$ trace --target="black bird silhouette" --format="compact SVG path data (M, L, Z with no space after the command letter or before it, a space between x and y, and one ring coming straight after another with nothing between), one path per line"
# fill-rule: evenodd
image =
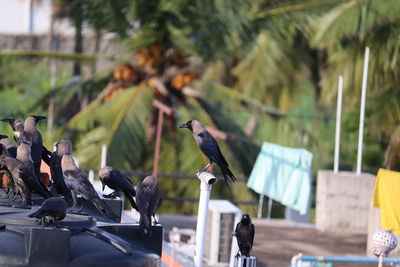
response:
M151 218L153 215L156 225L157 221L155 219L155 210L158 204L160 196L159 191L157 184L157 178L153 176L147 176L143 181L137 188L136 193L136 201L140 215L140 220L139 222L142 233L146 236L150 234Z
M22 122L22 120L14 118L3 118L5 119L0 119L0 121L6 122L10 125L14 132L13 136L15 141L19 144L23 142L27 142L29 143L32 141L28 135L24 130L24 122Z
M252 248L254 239L255 231L254 225L252 224L250 216L247 214L243 214L245 215L242 215L241 221L237 223L236 228L234 234L236 237L239 248L240 254L243 256L249 256Z
M71 190L71 192L74 204L72 208L76 207L77 201L77 194L80 194L83 198L92 202L100 213L104 216L111 219L115 219L115 216L112 212L111 208L102 200L100 198L92 185L85 174L77 167L72 156L68 154L62 156L61 165L66 186Z
M53 197L47 189L40 181L32 171L22 163L16 159L9 156L5 153L5 147L2 145L0 145L0 164L1 169L6 169L11 174L15 188L21 195L23 199L23 205L31 205L31 189L38 193L45 198Z
M0 144L4 145L10 157L16 158L17 152L17 146L13 144L10 140L7 135L0 135Z
M54 222L59 221L64 219L66 215L67 205L66 201L59 197L52 197L47 199L43 202L41 207L36 211L28 215L28 216L32 218L36 218L40 220L41 224L48 224L50 223L46 221L46 216L49 216L53 218Z
M136 192L132 182L117 169L112 167L107 166L99 169L99 178L102 183L103 187L103 192L106 185L107 186L115 191L109 195L113 196L120 191L124 192L125 196L129 201L132 207L138 211L139 211L134 198L136 196Z
M51 153L51 157L49 159L49 164L54 187L58 194L62 195L65 199L70 207L74 204L72 197L71 192L65 183L63 176L61 165L61 161L63 156L67 154L71 154L72 144L70 140L66 139L63 139L56 143L56 150Z
M219 148L218 144L215 139L206 129L201 123L196 120L191 120L186 123L180 125L179 128L187 128L191 131L194 138L201 151L207 156L209 160L209 164L204 168L206 170L214 161L218 165L221 170L225 180L226 185L229 179L235 182L236 178L235 177L229 168L229 165L225 159Z
M40 169L43 151L43 143L41 134L37 128L36 126L39 121L47 118L45 116L41 116L31 115L25 119L24 124L23 130L27 135L30 141L31 145L31 157L32 157L35 174L39 177L41 176Z

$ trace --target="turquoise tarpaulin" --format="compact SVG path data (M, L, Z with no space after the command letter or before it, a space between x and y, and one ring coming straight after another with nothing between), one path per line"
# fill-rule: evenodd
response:
M248 181L247 186L259 194L265 195L289 207L299 211L302 214L306 214L308 205L309 198L311 191L311 173L312 153L302 148L291 148L270 143L264 142Z

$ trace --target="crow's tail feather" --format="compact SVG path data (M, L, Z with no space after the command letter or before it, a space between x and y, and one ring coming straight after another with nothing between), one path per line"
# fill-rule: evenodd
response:
M236 178L231 171L228 166L223 166L221 169L223 176L224 176L225 184L229 186L228 183L229 179L230 180L234 182L236 181Z
M151 216L145 215L147 214L140 214L140 218L139 223L141 231L142 232L144 236L148 236L150 233L151 220Z
M103 201L99 198L96 198L92 200L92 202L100 213L105 217L110 219L114 219L115 216L112 211L110 207Z
M129 201L132 207L133 208L137 210L138 211L139 211L136 203L132 195L128 192L124 191L124 193L126 197Z
M37 217L42 218L38 216L42 213L38 210L34 212L28 215L28 217L32 218L36 218Z

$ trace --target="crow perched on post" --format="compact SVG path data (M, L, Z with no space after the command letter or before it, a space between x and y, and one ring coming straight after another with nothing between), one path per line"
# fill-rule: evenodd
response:
M106 185L107 186L115 191L109 195L113 196L120 191L124 192L125 196L129 201L132 207L138 211L139 211L136 203L134 199L136 192L132 183L132 182L117 169L115 168L106 166L99 170L99 177L103 187L103 192Z
M153 176L147 176L143 181L137 188L136 193L136 201L137 205L140 215L140 219L139 223L143 234L147 236L150 234L151 220L152 215L155 220L155 210L158 204L160 196L159 189L157 185L157 178Z
M215 139L198 120L191 120L186 123L179 126L179 128L187 128L191 131L194 138L201 151L207 156L209 160L209 164L206 165L205 170L214 162L219 166L225 179L226 185L229 179L235 182L236 178L235 177L229 168L229 166L220 150L220 149Z
M100 213L104 216L111 219L115 219L115 215L112 212L111 208L102 200L100 198L92 185L85 174L77 167L73 158L71 154L63 155L61 162L61 166L64 179L66 185L71 191L72 196L74 204L72 208L76 207L77 201L77 194L79 194L85 199L91 201Z
M243 214L245 215L242 215L241 221L237 223L236 228L234 232L234 237L235 235L238 243L240 254L243 256L250 256L250 252L252 248L254 239L255 229L253 224L252 224L250 216L247 214Z

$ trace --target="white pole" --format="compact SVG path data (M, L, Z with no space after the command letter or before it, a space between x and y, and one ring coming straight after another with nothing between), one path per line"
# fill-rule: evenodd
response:
M361 99L360 116L359 133L358 144L357 165L357 175L361 175L362 156L363 134L364 125L365 105L366 93L366 89L368 74L369 51L369 47L366 47L365 53L364 66L363 73L362 90Z
M102 145L101 156L101 168L105 167L106 166L107 156L107 148L106 144L104 144Z
M272 209L272 198L269 198L268 205L267 219L269 220L271 219Z
M94 171L93 170L89 170L88 176L88 180L92 183L94 182Z
M261 194L259 200L259 205L258 209L257 218L259 218L259 220L262 216L262 210L263 206L264 196L265 195Z
M337 103L336 122L335 145L334 162L334 173L337 174L339 169L339 162L340 142L340 137L341 119L342 101L343 81L343 76L341 75L339 76L338 85Z
M205 240L206 231L206 227L208 212L208 207L210 192L213 184L217 181L215 177L211 174L207 172L198 172L197 177L201 180L200 189L200 195L197 220L196 231L195 247L194 264L195 267L203 267L203 260Z
M196 267L202 267L203 265L204 246L205 240L206 229L206 225L208 213L208 205L211 188L212 186L208 184L201 180L200 189L200 198L199 203L197 223L196 230L196 242L195 246L194 265Z

